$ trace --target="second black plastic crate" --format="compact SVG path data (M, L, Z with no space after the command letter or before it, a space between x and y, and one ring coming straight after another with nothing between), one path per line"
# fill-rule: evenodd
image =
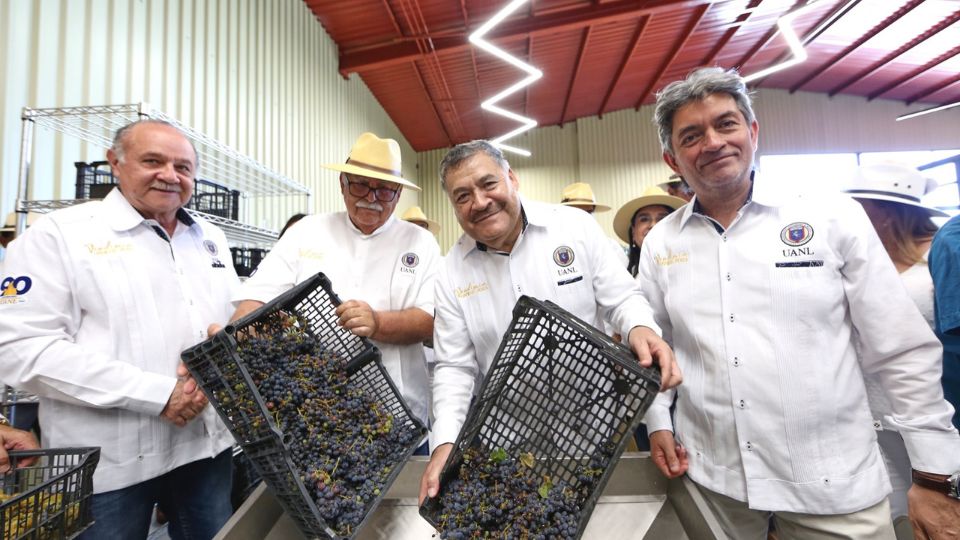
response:
M210 181L198 178L195 183L193 196L185 207L201 212L237 221L239 212L239 191L230 189Z
M93 522L91 499L93 488L93 474L99 460L100 448L66 448L23 451L11 451L9 455L11 470L0 476L0 536L5 540L66 540L76 537ZM36 460L33 464L25 464L31 459Z
M75 199L103 199L117 184L117 179L112 175L112 171L108 162L104 161L88 162L75 162L76 172L75 195Z
M238 276L245 277L251 276L268 252L269 250L258 248L230 247L233 263Z
M659 389L660 377L656 368L642 368L630 350L553 303L522 296L514 308L512 322L502 341L477 398L471 407L463 427L441 474L439 498L443 496L445 486L458 475L465 450L473 446L488 451L502 449L513 458L530 453L535 459L532 467L537 477L550 478L553 483L577 484L578 472L592 463L607 462L605 469L578 505L581 510L577 537L582 535L596 502L614 467ZM419 513L437 527L440 511L438 498L426 500Z
M279 319L289 320L292 316L308 324L302 330L317 338L329 352L343 359L351 381L377 400L393 417L393 423L415 432L414 442L407 448L402 461L395 462L378 498L369 504L359 530L367 520L399 473L403 464L419 445L427 430L411 413L382 364L379 350L366 339L357 336L337 324L336 308L341 302L333 291L329 279L321 273L300 284L253 312L229 325L211 338L183 352L182 359L259 474L306 537L340 538L321 517L305 486L299 470L291 458L287 436L279 429L237 351L238 344L251 337L269 335L266 329Z

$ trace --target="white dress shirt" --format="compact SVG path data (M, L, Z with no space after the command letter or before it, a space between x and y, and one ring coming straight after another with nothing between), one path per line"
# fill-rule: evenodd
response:
M255 273L243 283L234 300L254 300L266 302L322 271L330 280L334 291L343 302L353 299L367 302L374 311L396 311L417 308L432 316L434 311L433 293L436 270L440 259L439 246L431 233L420 227L392 216L379 228L369 235L365 235L353 225L346 212L307 216L290 228L261 263ZM383 365L415 416L426 423L429 407L429 389L423 344L397 345L370 340L381 350Z
M864 373L877 377L890 398L893 412L888 419L903 435L914 469L946 474L960 470L960 438L950 423L953 408L944 400L939 383L940 345L911 301L861 206L847 197L780 200L764 192L759 176L752 198L723 233L691 204L660 222L645 239L638 275L667 341L672 344L685 380L678 389L659 395L645 418L650 432L672 428L689 453L689 475L696 483L762 510L826 514L852 513L880 502L891 489L878 448L864 385ZM858 363L855 332L859 332L863 359ZM676 393L677 399L674 422L668 409Z
M101 457L93 479L96 493L115 490L149 480L187 463L215 456L232 445L233 439L211 406L183 428L159 418L173 390L181 351L204 340L209 323L225 324L231 313L230 295L238 283L223 232L204 221L182 218L169 242L156 221L144 219L116 189L104 199L57 211L41 219L9 246L6 269L9 275L31 281L19 280L20 294L0 296L0 371L4 383L40 395L40 418L44 447L101 446Z
M626 338L633 327L646 326L657 332L650 309L637 284L617 258L602 230L591 216L575 208L521 200L527 224L509 255L488 250L464 234L445 257L437 280L434 343L436 357L433 390L435 420L431 437L431 447L454 442L462 426L475 389L487 372L512 319L513 306L522 295L553 302L595 327L602 327L602 320L608 320Z

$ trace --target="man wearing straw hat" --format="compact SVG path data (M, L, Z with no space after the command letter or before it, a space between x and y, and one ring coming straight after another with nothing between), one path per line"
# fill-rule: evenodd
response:
M433 220L430 220L419 206L414 206L406 210L401 217L402 220L407 221L427 230L436 237L439 233L440 229L439 223Z
M201 392L189 389L179 357L181 351L204 340L209 322L226 323L232 308L229 297L239 283L233 267L223 262L229 253L223 231L181 209L192 195L199 157L190 140L175 126L158 120L141 120L119 129L106 156L120 185L101 200L59 210L40 219L10 246L0 303L0 381L38 395L44 447L101 446L100 460L93 477L92 515L95 523L81 538L146 539L154 506L159 501L170 519L168 531L172 539L213 537L231 515L230 493L233 438Z
M437 359L433 387L435 422L431 436L432 458L421 480L420 501L439 492L439 475L464 422L476 384L485 376L512 318L512 309L522 294L553 302L595 327L608 319L645 366L650 366L655 358L659 364L664 388L674 387L683 379L674 364L672 351L659 337L649 307L638 286L611 251L598 224L585 213L559 205L538 203L519 197L519 181L500 150L485 140L459 144L447 153L440 165L441 182L465 232L446 256L438 272L436 292L437 313L434 343Z
M645 238L638 277L686 377L682 388L658 395L646 417L655 464L670 478L686 473L698 486L728 536L740 539L764 539L772 516L780 538L894 538L887 495L891 488L877 443L866 395L864 374L876 376L891 402L890 421L904 438L913 468L943 487L943 493L915 483L910 492L910 514L919 538L955 538L960 532L960 501L945 494L950 476L960 473L960 437L950 421L953 412L939 388L940 345L910 300L861 206L840 194L809 200L780 194L770 179L753 172L759 129L743 79L734 71L703 67L659 92L655 112L665 162L695 189L693 201L664 219Z
M567 185L563 190L561 196L561 205L577 208L591 214L609 211L611 207L603 204L597 203L592 188L588 183L578 182ZM625 250L616 239L609 238L609 242L617 256L621 261L625 266L627 262L627 256Z
M434 304L434 276L440 257L438 243L428 231L392 216L403 188L420 191L417 186L401 176L401 150L396 141L364 132L353 145L346 163L323 165L339 173L340 185L346 211L305 216L287 231L261 263L256 273L244 283L234 300L241 301L233 318L237 319L319 272L328 276L337 295L345 301L336 309L340 324L357 335L370 338L380 349L384 366L414 415L426 423L428 415L429 391L423 344L432 337Z

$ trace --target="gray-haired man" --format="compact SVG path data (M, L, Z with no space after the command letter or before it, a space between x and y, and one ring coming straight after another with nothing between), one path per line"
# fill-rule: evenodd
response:
M951 424L952 408L943 398L938 379L927 377L942 353L939 344L905 292L897 274L859 204L843 196L824 197L814 201L781 197L769 179L755 178L754 158L759 130L743 80L734 72L704 67L659 93L655 115L666 163L689 183L696 194L691 204L667 217L646 237L638 277L686 377L682 387L658 397L646 418L654 459L667 477L687 473L701 488L728 534L737 539L766 538L771 513L784 538L894 538L887 499L890 487L876 440L862 375L870 372L880 379L894 406L892 422L904 437L914 469L946 486L946 478L960 471L960 438ZM911 517L919 534L937 538L955 537L960 519L960 501L916 484L910 491ZM676 397L675 418L668 408Z

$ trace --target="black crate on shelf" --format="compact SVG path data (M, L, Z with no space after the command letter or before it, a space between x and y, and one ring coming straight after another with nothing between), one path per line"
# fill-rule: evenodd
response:
M182 359L261 477L274 492L282 506L307 537L340 538L322 518L303 481L289 450L290 436L280 430L237 351L238 345L251 337L270 335L266 330L279 320L289 320L292 315L308 324L303 330L313 336L331 353L344 360L349 379L377 401L393 418L393 423L416 434L401 460L392 464L387 480L378 497L366 507L366 513L354 533L362 527L400 472L403 464L419 445L428 430L413 416L381 363L379 350L366 339L357 336L339 326L335 310L341 302L333 291L329 279L321 273L298 285L255 311L236 321L208 340L183 352Z
M100 448L66 448L23 451L13 451L9 452L11 471L0 476L0 491L3 501L0 505L0 537L6 540L35 539L65 540L76 537L93 522L91 499L93 487L93 474L100 457ZM28 459L36 459L35 463L21 467Z
M489 450L505 449L512 457L530 453L535 458L532 467L535 476L577 486L578 471L594 463L606 461L607 465L592 487L577 501L580 511L578 538L582 535L596 502L614 467L659 389L660 377L657 368L642 368L630 350L553 303L522 296L514 308L512 321L441 474L439 498L427 499L419 513L434 526L438 525L444 487L458 475L465 451L471 447Z
M231 247L230 249L232 256L233 264L238 276L245 277L249 277L258 266L269 251L265 249L257 248Z
M196 179L193 196L185 207L201 212L233 220L238 221L240 192L203 179Z
M111 167L108 162L103 161L88 162L75 162L76 172L75 199L103 199L118 183L117 179L112 175Z

